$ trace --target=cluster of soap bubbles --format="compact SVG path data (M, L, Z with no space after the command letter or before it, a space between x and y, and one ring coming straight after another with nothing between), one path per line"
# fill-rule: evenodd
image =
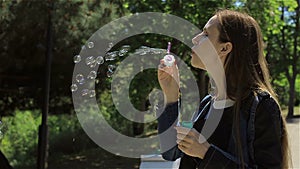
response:
M118 58L126 55L130 49L130 45L125 45L121 46L120 50L116 51L110 51L114 45L112 44L114 43L110 42L107 49L106 50L107 53L103 56L99 55L100 56L90 56L84 57L80 55L75 55L73 58L73 62L76 64L80 64L78 63L84 62L85 65L92 69L96 68L97 66L109 61L112 61ZM97 77L97 72L96 70L92 70L87 74L86 78L83 74L79 73L75 76L75 79L76 83L71 84L70 88L71 92L75 92L79 89L79 85L83 85L86 81L91 80L95 80ZM80 92L82 96L94 97L96 94L95 90L84 89ZM112 64L108 64L108 69L106 73L107 77L111 77L114 73L116 66ZM82 46L81 50L86 50L93 49L95 46L94 42L88 42L86 45Z
M145 46L141 46L140 48L135 50L134 54L136 55L140 55L153 54L159 55L160 54L166 54L167 52L167 50L163 49L156 48L152 48Z
M128 54L130 47L129 45L125 45L121 46L119 50L115 51L111 51L113 44L114 43L110 42L107 49L106 48L106 53L104 56L98 55L100 56L90 56L84 57L80 55L75 55L73 59L74 63L76 64L80 63L84 61L84 64L88 67L92 69L99 65L102 65L103 63L115 60ZM72 92L76 92L77 91L79 87L78 85L82 85L87 82L85 81L91 80L95 80L97 77L97 71L93 70L92 70L87 74L86 78L83 74L79 73L75 76L75 79L76 83L73 83L70 88ZM164 49L152 48L145 46L141 46L140 48L136 49L133 53L134 55L159 54L166 54L167 51ZM108 64L107 69L106 76L110 78L114 74L116 67L114 64ZM82 96L94 97L96 94L95 90L84 89L80 92ZM94 48L95 46L94 42L88 42L87 45L82 46L82 50L88 50Z

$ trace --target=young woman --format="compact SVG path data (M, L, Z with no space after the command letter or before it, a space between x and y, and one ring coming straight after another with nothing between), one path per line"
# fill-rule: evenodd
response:
M201 69L207 70L217 88L213 95L209 95L202 100L199 107L199 111L193 120L194 124L192 130L182 127L175 126L178 117L179 83L177 66L167 67L160 66L158 73L159 82L165 96L165 108L158 120L158 125L159 133L162 133L171 127L175 133L173 138L160 137L162 145L172 140L176 140L177 144L170 149L164 150L162 154L165 159L170 160L175 160L181 157L180 168L185 169L195 168L216 169L226 168L230 169L235 168L258 168L277 169L288 168L288 163L287 152L288 148L287 141L287 132L275 94L269 82L269 74L266 61L263 54L263 43L262 34L259 25L253 18L246 14L235 11L227 10L219 10L207 23L202 32L192 39L194 45L191 62L192 66ZM203 134L204 123L215 113L218 113L217 109L223 109L223 114L216 128L212 134L208 135ZM219 60L226 79L224 84L222 84L222 74L218 73L220 69L217 64L213 65L214 56ZM217 106L219 103L223 103L223 107Z

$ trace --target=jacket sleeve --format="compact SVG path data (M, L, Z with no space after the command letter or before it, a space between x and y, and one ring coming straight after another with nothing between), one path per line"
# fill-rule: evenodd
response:
M177 123L178 119L178 102L177 102L166 105L165 110L161 110L162 112L158 118L158 130L162 155L162 156L165 160L174 161L178 158L179 158L183 155L182 151L179 150L177 146L176 139L176 131L174 128ZM162 106L161 108L158 109L162 109Z
M162 155L162 156L165 160L174 161L178 158L182 157L184 154L178 147L176 141L176 136L177 134L175 129L174 128L178 121L178 116L180 104L180 102L177 102L166 105L165 110L162 105L161 103L158 107L158 111L160 114L158 118L158 130ZM199 109L200 110L210 101L211 97L212 96L208 95L200 102ZM194 114L196 118L198 115L200 111L199 112ZM165 133L167 134L162 134L167 130L169 131L167 132Z
M253 145L254 147L254 157L257 169L280 169L282 164L281 138L282 128L282 119L280 114L280 110L278 105L273 98L270 97L261 101L258 106L256 111L255 122L255 137ZM203 160L199 159L199 168L207 169L222 168L230 169L233 168L239 168L237 157L235 157L212 144L205 156ZM246 169L253 169L248 164L244 164Z

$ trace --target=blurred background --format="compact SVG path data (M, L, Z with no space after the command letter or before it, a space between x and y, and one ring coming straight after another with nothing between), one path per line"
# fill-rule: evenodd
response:
M271 82L277 93L284 117L291 123L300 116L300 34L299 20L300 16L299 0L209 0L205 1L179 0L113 0L109 1L101 0L0 0L0 121L0 149L12 167L20 169L29 169L36 168L38 152L38 129L42 120L42 111L45 104L45 69L47 56L52 55L51 70L51 76L48 118L49 133L48 140L48 169L68 168L77 169L110 168L138 168L140 161L136 159L127 158L114 155L98 147L82 130L75 113L72 102L72 93L70 87L72 83L72 75L74 67L73 57L79 53L83 46L93 33L109 22L121 17L136 13L149 12L161 12L178 16L194 24L201 29L217 9L222 8L234 9L247 12L258 21L263 31L265 46L265 55L268 62L272 78ZM97 98L103 114L110 124L120 132L132 137L148 137L157 133L157 121L145 124L132 122L119 115L110 97L110 85L111 79L107 77L107 71L103 68L109 66L104 64L97 70L96 88ZM147 34L141 34L124 40L113 46L112 51L116 51L125 45L130 45L131 52L142 47L165 48L168 41L172 42L172 51L190 66L189 48L175 39L161 35ZM147 70L137 75L130 84L131 103L139 110L149 110L148 94L155 88L159 88L155 70ZM201 97L208 93L207 86L208 78L205 72L191 68L198 81ZM140 114L138 118L150 118L144 114ZM146 85L140 85L142 81ZM117 64L118 60L112 62Z

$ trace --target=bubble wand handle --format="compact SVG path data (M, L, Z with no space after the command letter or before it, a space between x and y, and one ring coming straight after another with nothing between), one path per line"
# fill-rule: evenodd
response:
M171 42L168 42L167 53L168 54L170 54L171 44Z
M180 115L181 117L180 112L178 112L178 120L176 126L182 126L180 125L181 123L181 119ZM170 55L171 46L171 42L168 42L167 51L167 55ZM168 62L166 62L169 66L172 64L168 63L171 62L172 62L172 58L168 58L164 60L166 61L170 61Z
M164 65L169 67L172 66L175 61L175 60L174 56L170 54L171 44L171 42L168 42L167 53L168 54L164 56Z

